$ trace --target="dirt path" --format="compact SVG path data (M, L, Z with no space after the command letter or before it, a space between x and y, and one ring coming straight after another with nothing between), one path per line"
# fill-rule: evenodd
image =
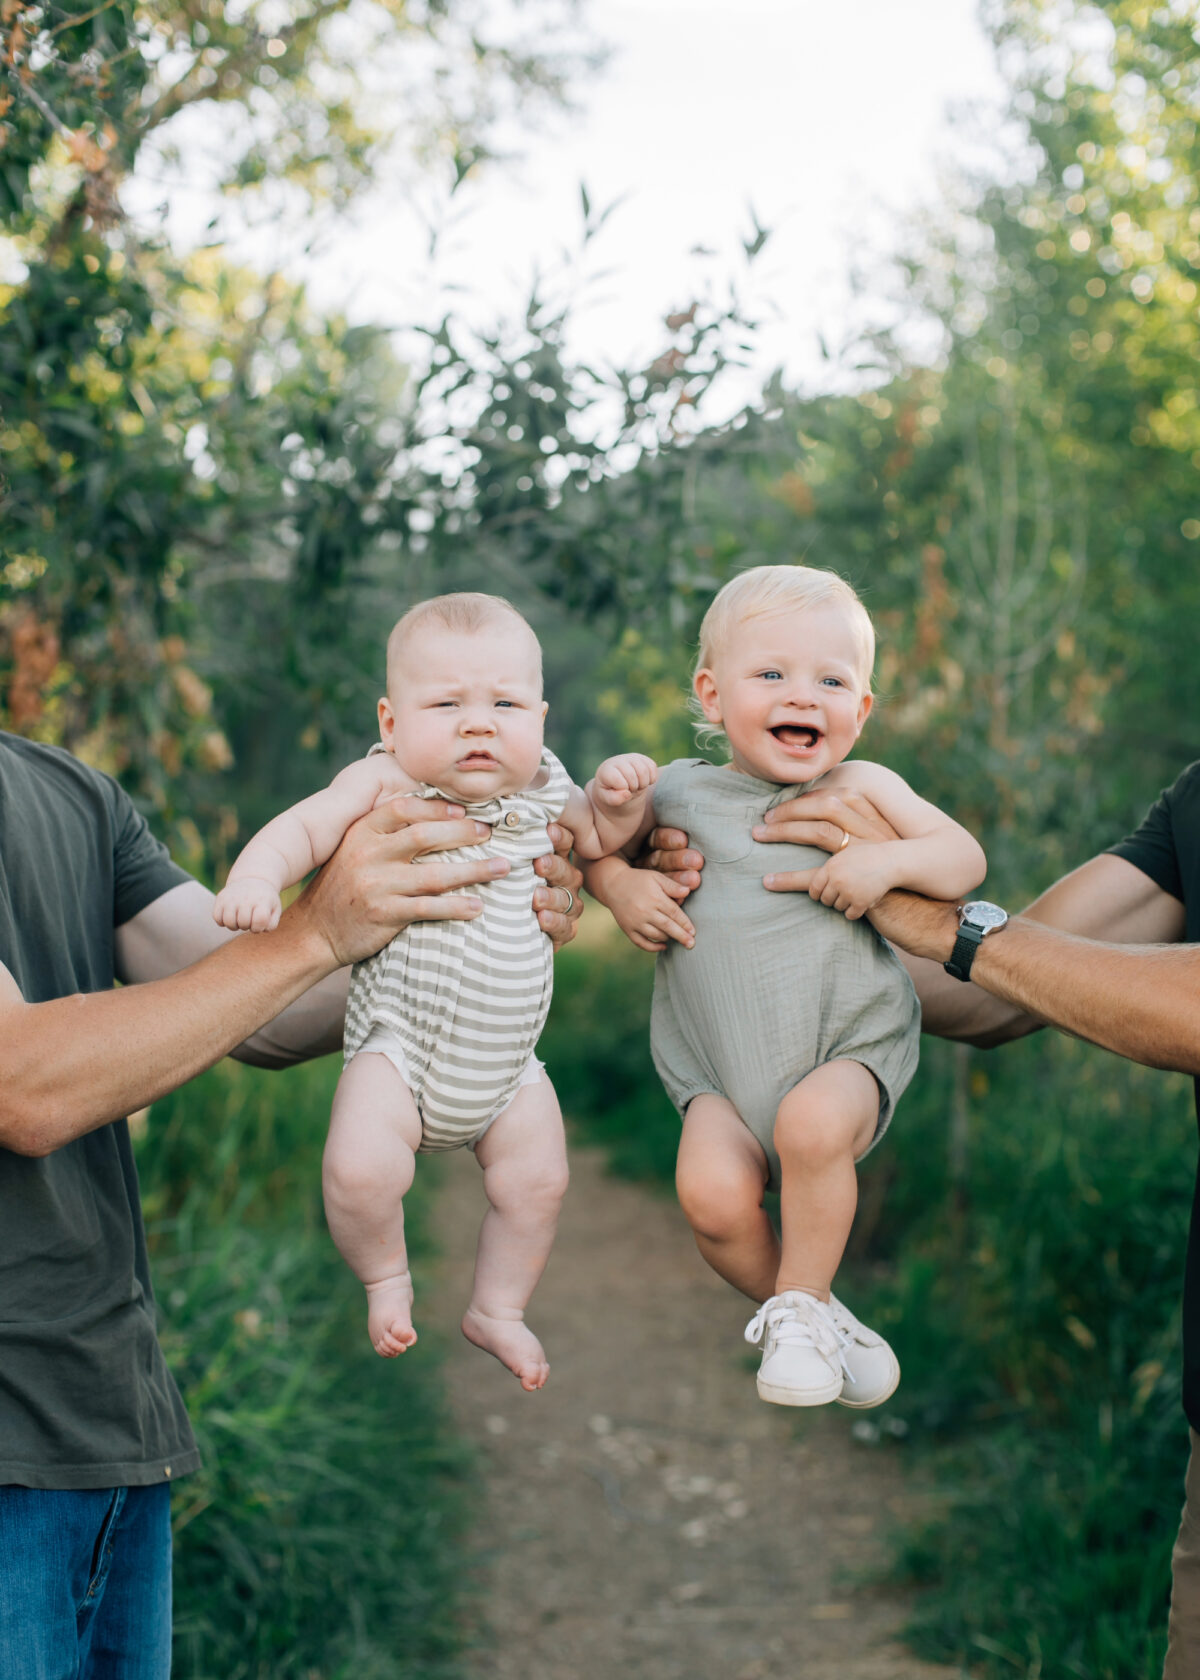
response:
M758 1402L741 1334L749 1309L699 1261L677 1207L643 1189L606 1178L595 1152L574 1150L572 1184L554 1255L528 1315L551 1357L548 1388L531 1397L490 1358L454 1337L446 1371L458 1428L481 1452L487 1494L470 1550L479 1593L472 1673L481 1680L873 1680L948 1680L953 1671L920 1663L893 1642L906 1607L900 1598L851 1586L848 1573L881 1556L880 1534L903 1498L898 1469L887 1455L853 1441L850 1415L836 1406L801 1416ZM442 1158L437 1222L444 1258L423 1322L454 1325L468 1297L474 1240L482 1207L481 1176L468 1153Z

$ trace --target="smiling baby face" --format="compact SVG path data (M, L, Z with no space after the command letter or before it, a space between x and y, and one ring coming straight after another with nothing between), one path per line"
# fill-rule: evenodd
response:
M786 592L775 609L725 616L719 635L708 644L708 662L695 672L694 689L706 721L726 733L734 769L779 784L797 784L815 780L849 755L871 709L869 621L853 594L842 584L843 591L805 605L789 604ZM761 568L760 572L803 572L804 568ZM766 585L792 582L767 577Z

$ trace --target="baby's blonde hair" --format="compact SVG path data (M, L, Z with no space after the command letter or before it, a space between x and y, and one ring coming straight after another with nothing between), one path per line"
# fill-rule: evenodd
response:
M480 592L461 591L434 597L416 604L397 621L388 638L386 675L389 694L402 673L406 650L416 633L426 626L435 625L463 634L472 634L508 620L516 623L527 636L535 653L540 683L541 671L541 648L536 634L520 612L504 598Z
M859 653L858 673L864 693L869 692L875 652L875 638L871 620L853 588L834 572L800 565L763 565L743 571L724 585L713 600L701 624L696 671L710 668L722 653L734 628L748 621L831 604L844 607Z

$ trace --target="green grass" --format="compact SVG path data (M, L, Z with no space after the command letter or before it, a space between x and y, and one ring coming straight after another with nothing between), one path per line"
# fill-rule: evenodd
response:
M459 1673L458 1535L468 1463L447 1430L435 1345L424 1336L417 1351L399 1361L380 1361L367 1343L361 1288L334 1250L321 1217L319 1165L335 1063L270 1075L226 1063L156 1106L138 1152L164 1344L204 1452L204 1469L178 1484L175 1503L176 1680L449 1680ZM405 1204L415 1266L429 1257L420 1179Z
M924 1039L921 1070L901 1102L889 1135L862 1167L859 1218L838 1292L896 1343L905 1377L890 1405L859 1420L858 1433L885 1450L902 1450L931 1498L923 1516L895 1534L893 1578L919 1588L909 1637L919 1653L995 1680L1158 1680L1164 1648L1170 1553L1181 1503L1188 1437L1179 1402L1179 1297L1192 1185L1194 1122L1188 1085L1050 1033L986 1056ZM680 1126L655 1079L645 1043L651 964L630 948L597 940L561 957L546 1059L584 1136L604 1144L617 1171L667 1184ZM959 1143L950 1142L957 1107Z

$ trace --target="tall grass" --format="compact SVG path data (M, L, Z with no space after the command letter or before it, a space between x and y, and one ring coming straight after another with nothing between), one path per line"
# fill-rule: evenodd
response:
M935 1496L922 1517L895 1536L895 1575L921 1588L909 1637L921 1653L999 1680L1155 1680L1162 1667L1171 1543L1178 1521L1188 1437L1179 1404L1179 1298L1194 1158L1190 1089L1184 1081L1137 1067L1057 1035L1047 1034L987 1055L924 1039L922 1065L885 1141L861 1169L860 1215L840 1292L897 1346L905 1378L889 1406L858 1421L856 1433L884 1448L901 1437ZM602 1141L619 1171L667 1180L678 1136L678 1120L657 1087L644 1043L651 963L630 947L595 942L561 960L546 1058L585 1134Z
M456 1534L466 1464L446 1432L435 1348L427 1336L400 1361L380 1361L367 1343L361 1288L341 1261L324 1229L319 1190L320 1155L336 1066L327 1064L271 1075L226 1063L156 1106L138 1152L164 1344L204 1452L204 1469L180 1483L175 1493L176 1673L180 1680L450 1680L458 1671ZM407 1226L417 1268L428 1253L420 1181L406 1202Z

